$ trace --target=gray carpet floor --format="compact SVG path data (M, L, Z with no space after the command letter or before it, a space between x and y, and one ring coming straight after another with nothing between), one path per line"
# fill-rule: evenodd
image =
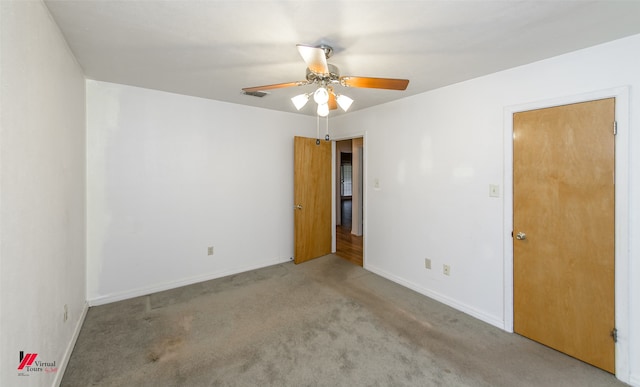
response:
M61 386L624 386L614 376L515 334L507 333L367 271L332 254L301 265L287 263L111 304L90 308L64 376Z

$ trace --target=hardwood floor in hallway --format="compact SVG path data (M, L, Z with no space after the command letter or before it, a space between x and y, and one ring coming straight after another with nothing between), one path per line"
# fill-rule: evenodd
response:
M336 226L336 255L349 261L359 266L363 266L363 236L356 236L352 234L350 228L340 226Z
M359 266L363 266L363 237L351 234L352 220L352 203L351 199L343 199L341 203L341 223L343 224L336 227L336 255L337 255Z

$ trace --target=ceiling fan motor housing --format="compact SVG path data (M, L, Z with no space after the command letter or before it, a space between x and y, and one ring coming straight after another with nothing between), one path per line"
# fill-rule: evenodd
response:
M309 83L317 83L322 84L339 83L340 73L339 75L339 70L336 65L328 64L327 65L329 72L325 74L316 73L307 68L306 73L306 78Z

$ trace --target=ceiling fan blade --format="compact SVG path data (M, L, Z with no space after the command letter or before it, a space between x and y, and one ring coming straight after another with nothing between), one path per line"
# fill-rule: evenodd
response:
M365 77L344 76L340 78L340 83L344 86L349 87L368 88L372 88L396 90L405 90L409 84L409 80L405 79L377 78Z
M299 81L295 82L292 82L275 84L243 88L242 90L245 92L253 92L274 89L290 87L307 85L309 83L306 81Z
M333 94L335 93L329 93L329 95L328 106L330 110L334 110L337 109L338 105L337 106L336 96Z
M325 52L322 48L320 48L298 44L297 47L300 54L307 65L310 71L319 74L325 74L329 73Z

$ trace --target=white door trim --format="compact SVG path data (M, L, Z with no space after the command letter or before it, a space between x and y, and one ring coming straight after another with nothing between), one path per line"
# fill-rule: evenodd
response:
M629 137L630 119L629 96L630 88L626 86L582 94L505 107L504 112L504 177L503 181L504 195L504 329L509 332L513 332L513 240L511 234L513 230L513 114L520 112L575 103L615 97L615 115L617 123L617 133L615 142L615 324L618 331L618 340L615 351L616 377L624 382L629 383L630 377L629 304L630 300L629 239L629 150L630 146Z

